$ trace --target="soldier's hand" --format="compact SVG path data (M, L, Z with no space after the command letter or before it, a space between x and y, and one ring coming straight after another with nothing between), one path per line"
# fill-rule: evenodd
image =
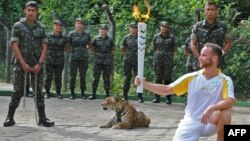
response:
M25 72L30 72L31 71L31 67L26 63L24 63L23 65L22 63L22 68L24 71Z
M34 66L33 67L31 71L36 74L38 74L41 68L42 67L38 64L37 64Z

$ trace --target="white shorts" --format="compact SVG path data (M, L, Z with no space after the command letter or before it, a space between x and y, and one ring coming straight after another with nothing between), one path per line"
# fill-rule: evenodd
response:
M198 141L199 139L199 137L205 137L214 135L216 132L216 125L210 123L206 125L202 124L201 121L199 121L181 120L175 133L175 135L173 139L173 141Z

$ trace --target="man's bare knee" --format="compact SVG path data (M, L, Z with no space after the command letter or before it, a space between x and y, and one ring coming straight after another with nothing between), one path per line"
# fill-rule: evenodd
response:
M211 123L216 124L214 125L223 124L230 124L231 122L231 109L227 109L225 110L221 110L215 111L212 117L211 118Z

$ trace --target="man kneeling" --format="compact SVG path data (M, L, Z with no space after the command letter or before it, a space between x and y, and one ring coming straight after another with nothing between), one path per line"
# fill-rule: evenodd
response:
M202 136L210 136L217 133L217 141L224 141L224 125L231 123L231 109L235 101L234 96L234 92L233 83L231 78L222 73L218 66L220 65L222 56L222 52L221 48L217 45L212 43L207 43L201 51L201 54L199 58L199 64L202 69L196 72L190 73L183 76L178 79L174 82L169 85L156 84L152 83L142 80L137 76L135 80L135 85L139 86L142 82L145 89L160 95L166 95L175 94L179 96L187 92L188 94L188 100L187 105L185 111L184 119L181 120L176 131L173 141L197 141Z

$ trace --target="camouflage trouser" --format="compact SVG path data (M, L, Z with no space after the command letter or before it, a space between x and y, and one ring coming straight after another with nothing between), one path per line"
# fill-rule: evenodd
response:
M16 109L19 105L21 99L24 94L24 83L25 79L24 78L25 74L21 67L19 66L15 66L14 69L14 80L13 85L14 87L13 92L11 96L11 100L9 104L9 107L8 116L13 117ZM45 117L45 110L44 97L42 92L43 82L43 73L42 68L39 73L37 75L37 93L34 93L35 95L38 112L39 117ZM35 75L34 73L30 73L31 79L31 84L34 91L35 89Z
M195 59L193 65L193 70L197 71L198 70L200 69L199 63L197 59Z
M163 64L159 65L154 64L154 69L156 77L156 83L160 84L165 83L163 84L168 84L172 82L172 75L173 69L173 65L170 64L166 65Z
M156 65L154 63L154 69L156 77L156 83L159 84L164 84L166 85L171 83L172 82L172 78L173 66L172 64L168 64L166 65L162 64L158 65L160 64ZM155 94L155 96L158 100L160 96L160 95ZM169 95L165 97L169 98L172 97L170 96L172 95Z
M123 88L123 92L127 94L130 88L131 80L132 76L132 72L133 72L135 76L137 73L137 65L132 65L129 63L124 62L124 74L125 78Z
M62 85L62 73L64 66L64 64L55 64L57 65L51 64L46 64L45 67L45 87L46 91L48 88L48 91L51 87L51 83L54 76L54 79L57 93L59 93L61 89Z
M111 78L110 79L111 75L111 64L108 64L106 65L94 63L93 70L94 79L92 85L92 87L95 91L98 87L98 85L100 78L102 71L103 73L104 86L105 90L110 90Z
M86 60L71 60L70 69L70 89L73 90L75 89L76 79L78 69L79 69L80 81L80 86L81 90L85 90L86 88L86 74L88 67L88 61Z
M194 72L196 70L192 67L194 66L186 66L186 71L187 73Z

